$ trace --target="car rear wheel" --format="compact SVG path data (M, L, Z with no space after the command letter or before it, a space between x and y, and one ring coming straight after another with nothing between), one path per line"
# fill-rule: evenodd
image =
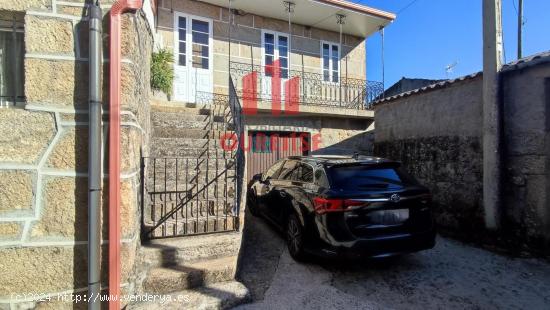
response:
M247 196L247 207L250 211L250 213L254 216L259 216L257 200L257 198L253 191L251 190L250 190Z
M301 224L299 220L295 214L291 214L288 219L286 232L287 242L288 249L290 254L294 259L298 261L302 261L305 259L305 255L303 247L303 229Z

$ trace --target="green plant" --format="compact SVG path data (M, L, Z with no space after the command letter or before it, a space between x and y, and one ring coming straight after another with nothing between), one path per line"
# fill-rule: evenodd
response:
M154 89L163 91L165 94L170 95L171 93L174 75L172 63L173 63L173 53L165 49L161 49L157 52L153 52L152 56L151 69L151 87Z

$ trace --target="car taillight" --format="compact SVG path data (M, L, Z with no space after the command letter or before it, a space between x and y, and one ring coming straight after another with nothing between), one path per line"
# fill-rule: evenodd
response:
M315 213L322 214L330 212L343 212L351 210L351 207L358 206L363 206L368 204L367 202L350 199L334 199L318 197L313 198Z

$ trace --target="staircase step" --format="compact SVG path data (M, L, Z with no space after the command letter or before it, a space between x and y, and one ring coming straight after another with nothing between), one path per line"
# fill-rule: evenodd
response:
M217 147L208 151L204 148L176 148L178 149L164 147L157 145L158 146L153 145L150 150L150 157L154 157L159 158L166 157L191 158L189 159L203 158L207 156L211 158L216 156L219 158L231 158L231 153L229 150L227 151Z
M202 158L174 158L166 157L156 158L158 157L151 158L150 157L146 163L147 169L147 174L152 177L154 172L158 178L173 174L175 176L177 168L179 180L185 180L185 173L195 175L198 169L199 173L206 173L206 171L223 171L226 169L234 169L234 159L220 157L216 158L216 154L213 149L205 152L205 156Z
M151 112L151 121L154 126L180 126L180 122L210 122L211 119L214 118L214 122L224 122L224 119L222 115L214 114L201 114L165 112L158 112Z
M227 102L218 101L214 104L210 101L206 101L199 103L189 103L177 101L173 101L151 100L151 111L162 111L169 112L184 113L187 111L200 111L200 114L208 113L212 109L217 112L225 111L229 110L229 106Z
M144 282L144 290L150 294L165 294L201 286L208 284L233 280L235 275L237 259L237 255L224 257L161 267L157 267L150 269Z
M181 237L184 236L188 237L193 235L217 233L235 231L238 226L238 219L231 213L207 216L205 212L203 214L193 218L190 217L186 219L179 216L175 216L168 219L158 226L154 230L150 236L154 238ZM145 232L149 233L161 218L159 217L156 222L149 219L144 219L145 225Z
M215 183L217 183L219 187L227 183L230 187L234 182L236 173L234 169L224 170L217 171L211 170L207 174L205 170L198 173L194 170L188 172L187 175L188 182L185 181L185 172L180 170L178 172L178 191L182 191L186 190L185 186L186 183L191 184L208 184L213 188ZM176 191L176 186L175 181L176 177L175 173L169 172L166 177L162 173L158 173L154 180L151 172L146 178L146 185L149 192L166 191ZM164 186L166 178L166 188ZM189 186L187 190L190 190Z
M142 256L144 261L148 266L155 267L160 267L177 264L183 264L211 258L211 259L238 255L241 239L241 234L237 232L228 232L225 233L202 235L165 239L153 239L146 244L142 245Z
M241 282L234 281L229 281L210 284L193 290L184 290L175 292L166 298L167 301L162 302L157 300L148 302L132 303L126 307L130 310L140 310L163 309L169 310L184 309L228 309L250 301L250 294L247 288ZM180 296L185 296L183 303Z
M219 139L196 139L184 137L180 138L156 138L152 140L153 144L152 147L155 148L207 148L209 145L212 152L216 148L221 148Z
M152 103L151 106L151 114L158 112L174 113L190 115L206 115L210 114L210 109L201 109L175 105L157 104Z
M187 218L196 219L197 217L206 219L207 215L210 217L218 215L219 216L225 216L225 214L231 214L235 201L234 197L224 198L212 198L206 199L202 197L190 200L166 201L160 196L148 199L145 203L144 217L146 221L155 216L155 219L160 219L165 215L183 205L182 202L186 202L178 212L179 213L172 216L173 219L183 219ZM150 211L154 208L154 212Z
M227 184L225 178L219 178L219 179L210 183L200 183L186 184L180 181L176 184L174 181L158 182L153 183L148 180L146 185L146 192L156 197L150 197L159 200L165 201L168 203L174 203L186 199L190 196L194 196L199 191L199 198L204 198L208 197L214 200L217 196L219 199L228 198L233 198L235 190L235 182L231 182L234 180L227 180Z
M204 129L194 128L181 128L167 127L169 128L161 127L153 127L152 131L152 135L153 139L158 138L188 138L203 139L208 138L215 139L219 141L222 137L231 137L230 135L234 134L234 131L227 129L226 131L222 126L216 127L213 129L208 128Z

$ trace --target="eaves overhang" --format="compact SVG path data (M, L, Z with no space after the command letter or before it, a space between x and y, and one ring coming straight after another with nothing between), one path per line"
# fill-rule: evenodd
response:
M340 26L337 22L337 15L345 15L345 22L342 26L342 33L364 38L368 37L393 21L396 16L395 14L372 8L364 5L342 0L288 0L294 4L293 13L291 13L291 22L303 25L331 31L339 32ZM249 13L261 16L282 20L288 20L288 13L285 8L284 0L231 0L231 7L245 13ZM200 0L203 2L212 4L223 7L229 7L229 0Z

